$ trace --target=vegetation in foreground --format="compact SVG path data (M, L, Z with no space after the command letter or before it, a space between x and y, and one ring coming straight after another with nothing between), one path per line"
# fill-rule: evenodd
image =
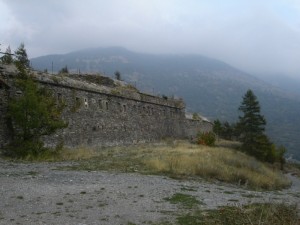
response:
M149 174L161 174L176 178L182 179L191 177L195 178L199 177L209 180L217 180L242 186L247 188L271 190L284 188L290 185L289 180L278 170L268 164L263 163L239 151L232 149L232 146L240 145L238 143L221 141L217 142L216 146L212 147L192 144L185 141L173 141L169 140L158 144L148 144L126 147L114 147L98 149L86 149L82 148L74 149L65 149L52 155L48 153L40 156L39 160L57 161L58 160L78 160L79 164L66 168L68 169L96 171L97 170L103 170L123 172L137 172Z
M194 196L180 193L176 193L169 198L164 199L172 204L177 204L182 211L177 217L175 224L184 225L255 225L298 225L300 221L297 212L297 205L292 205L280 203L255 203L247 205L223 206L216 209L206 210L201 210L202 202L198 201ZM160 225L169 225L174 224L169 222L161 222Z
M177 217L175 224L184 225L194 225L198 224L205 225L299 225L300 219L297 210L297 205L292 205L280 203L255 203L247 205L223 206L216 209L206 210L201 210L202 202L198 201L194 196L179 193L175 193L171 198L164 199L172 204L177 204L183 211ZM161 224L172 224L174 223L162 222Z
M297 209L295 205L275 204L252 204L245 206L229 206L221 207L215 210L203 211L197 211L181 216L177 217L177 223L181 225L255 225L253 224L262 225L299 225L299 219L297 215Z

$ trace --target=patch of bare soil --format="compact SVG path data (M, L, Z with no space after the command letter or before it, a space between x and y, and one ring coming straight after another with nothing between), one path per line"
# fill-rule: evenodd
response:
M75 164L71 162L57 163L16 163L0 160L0 224L73 224L161 224L165 222L175 223L177 216L190 210L178 204L172 204L168 199L174 195L179 193L192 196L199 202L195 207L202 209L210 209L226 205L238 205L259 202L280 202L291 204L297 204L300 200L300 179L289 175L293 182L292 188L280 191L256 192L221 183L211 183L204 181L175 180L163 176L143 175L136 173L117 173L98 171L71 171L59 170L60 167Z

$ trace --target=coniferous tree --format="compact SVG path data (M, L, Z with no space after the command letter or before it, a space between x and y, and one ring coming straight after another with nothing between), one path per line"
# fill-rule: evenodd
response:
M27 51L26 51L24 43L21 43L19 47L15 52L15 62L18 68L22 67L23 69L25 68L29 68L30 66L30 62L28 58Z
M265 129L266 121L263 115L260 114L260 106L257 98L251 90L248 90L244 96L241 104L239 108L243 115L239 117L239 121L237 126L239 127L240 133L240 139L242 143L242 150L248 154L253 156L260 160L273 162L274 160L271 158L272 154L272 144L264 133Z
M121 80L121 73L118 71L117 71L113 74L115 74L115 79L120 80Z
M213 124L213 131L216 135L221 136L222 134L223 129L222 124L219 119L218 119L214 121Z
M5 64L9 64L13 63L13 59L11 51L10 46L8 46L5 53L1 58L1 62Z
M233 122L231 125L228 121L222 122L219 121L221 120L215 120L213 126L213 132L219 136L221 138L228 140L233 140L236 136L236 126Z
M69 74L69 71L67 65L66 66L62 68L59 72L59 74Z

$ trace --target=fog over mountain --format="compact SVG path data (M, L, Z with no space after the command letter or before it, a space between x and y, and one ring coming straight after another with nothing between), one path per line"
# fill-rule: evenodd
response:
M155 54L200 54L224 61L235 67L254 75L279 74L289 77L300 77L300 1L290 0L251 0L246 1L228 0L191 0L187 1L177 0L109 0L91 0L87 1L75 0L69 1L47 0L0 0L0 39L1 49L5 50L9 44L13 50L17 48L20 43L24 42L30 56L34 57L49 54L70 52L76 49L81 49L98 46L122 46L137 52L145 52Z
M262 112L268 121L267 132L275 143L283 145L288 148L289 153L300 160L300 154L299 150L300 142L299 138L300 134L300 100L297 95L287 92L256 77L235 68L219 60L199 55L191 54L181 55L171 54L167 55L163 54L150 54L138 53L119 47L113 47L109 48L94 48L63 54L50 55L31 59L32 66L37 69L42 70L46 69L50 72L56 72L67 65L69 70L75 73L82 73L86 72L101 73L112 77L115 71L120 71L122 79L131 84L148 93L172 96L182 97L187 104L187 110L190 111L198 112L212 120L217 119L225 120L233 122L237 120L239 114L238 108L242 100L242 97L248 89L252 89L257 96L261 104Z
M300 78L294 77L290 77L285 75L277 74L273 74L269 75L261 75L260 78L265 81L277 87L278 87L287 92L296 95L300 100Z

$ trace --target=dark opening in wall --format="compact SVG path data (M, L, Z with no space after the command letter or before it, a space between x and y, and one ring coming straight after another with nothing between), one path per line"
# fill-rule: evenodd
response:
M99 109L103 109L103 105L102 100L98 100L98 105Z
M76 105L80 105L80 98L76 97L75 100Z
M108 101L105 101L104 104L104 108L105 110L109 110L109 106Z
M127 110L126 105L123 105L123 111L125 114Z
M75 113L76 111L80 109L81 105L81 101L79 97L75 97L73 104L74 105L70 108L71 112Z

